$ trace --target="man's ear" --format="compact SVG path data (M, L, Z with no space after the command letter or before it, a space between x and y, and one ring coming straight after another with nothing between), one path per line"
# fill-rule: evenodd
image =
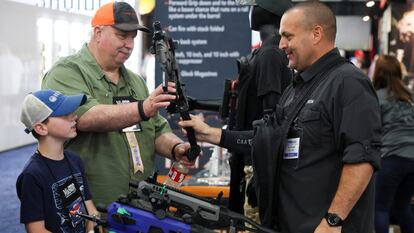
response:
M96 39L99 39L101 36L103 30L103 26L95 26L93 29L93 34Z
M324 31L322 26L318 25L316 25L313 30L312 32L313 34L313 43L316 44L320 43L320 42L322 39L324 35Z
M34 131L38 134L42 136L44 136L48 134L48 130L46 125L43 123L37 123L33 125L33 131Z

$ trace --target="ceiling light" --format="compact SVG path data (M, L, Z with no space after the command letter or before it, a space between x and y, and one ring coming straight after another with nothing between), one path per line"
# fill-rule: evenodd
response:
M365 16L361 19L365 22L370 20L370 16L366 15L368 16Z
M373 7L375 4L376 3L372 0L366 2L366 7Z

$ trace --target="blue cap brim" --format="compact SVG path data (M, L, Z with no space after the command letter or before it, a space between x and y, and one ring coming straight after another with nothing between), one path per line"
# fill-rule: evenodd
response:
M66 115L74 112L78 109L77 108L86 102L86 95L82 94L79 95L67 96L66 97L62 102L57 109L56 108L50 116L50 117L54 117Z

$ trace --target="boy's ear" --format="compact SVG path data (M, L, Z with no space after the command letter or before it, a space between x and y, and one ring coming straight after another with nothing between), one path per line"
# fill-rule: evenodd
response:
M48 130L46 125L43 123L35 123L33 126L33 131L34 131L38 134L42 136L44 136L48 134Z

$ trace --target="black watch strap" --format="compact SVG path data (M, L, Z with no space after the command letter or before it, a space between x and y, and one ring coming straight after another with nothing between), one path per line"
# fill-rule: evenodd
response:
M328 224L329 225L333 227L340 226L342 226L343 222L343 221L337 214L333 213L326 213L324 217L326 220Z
M148 121L150 118L145 115L143 104L144 100L139 100L137 101L138 107L138 112L140 117L142 121Z

